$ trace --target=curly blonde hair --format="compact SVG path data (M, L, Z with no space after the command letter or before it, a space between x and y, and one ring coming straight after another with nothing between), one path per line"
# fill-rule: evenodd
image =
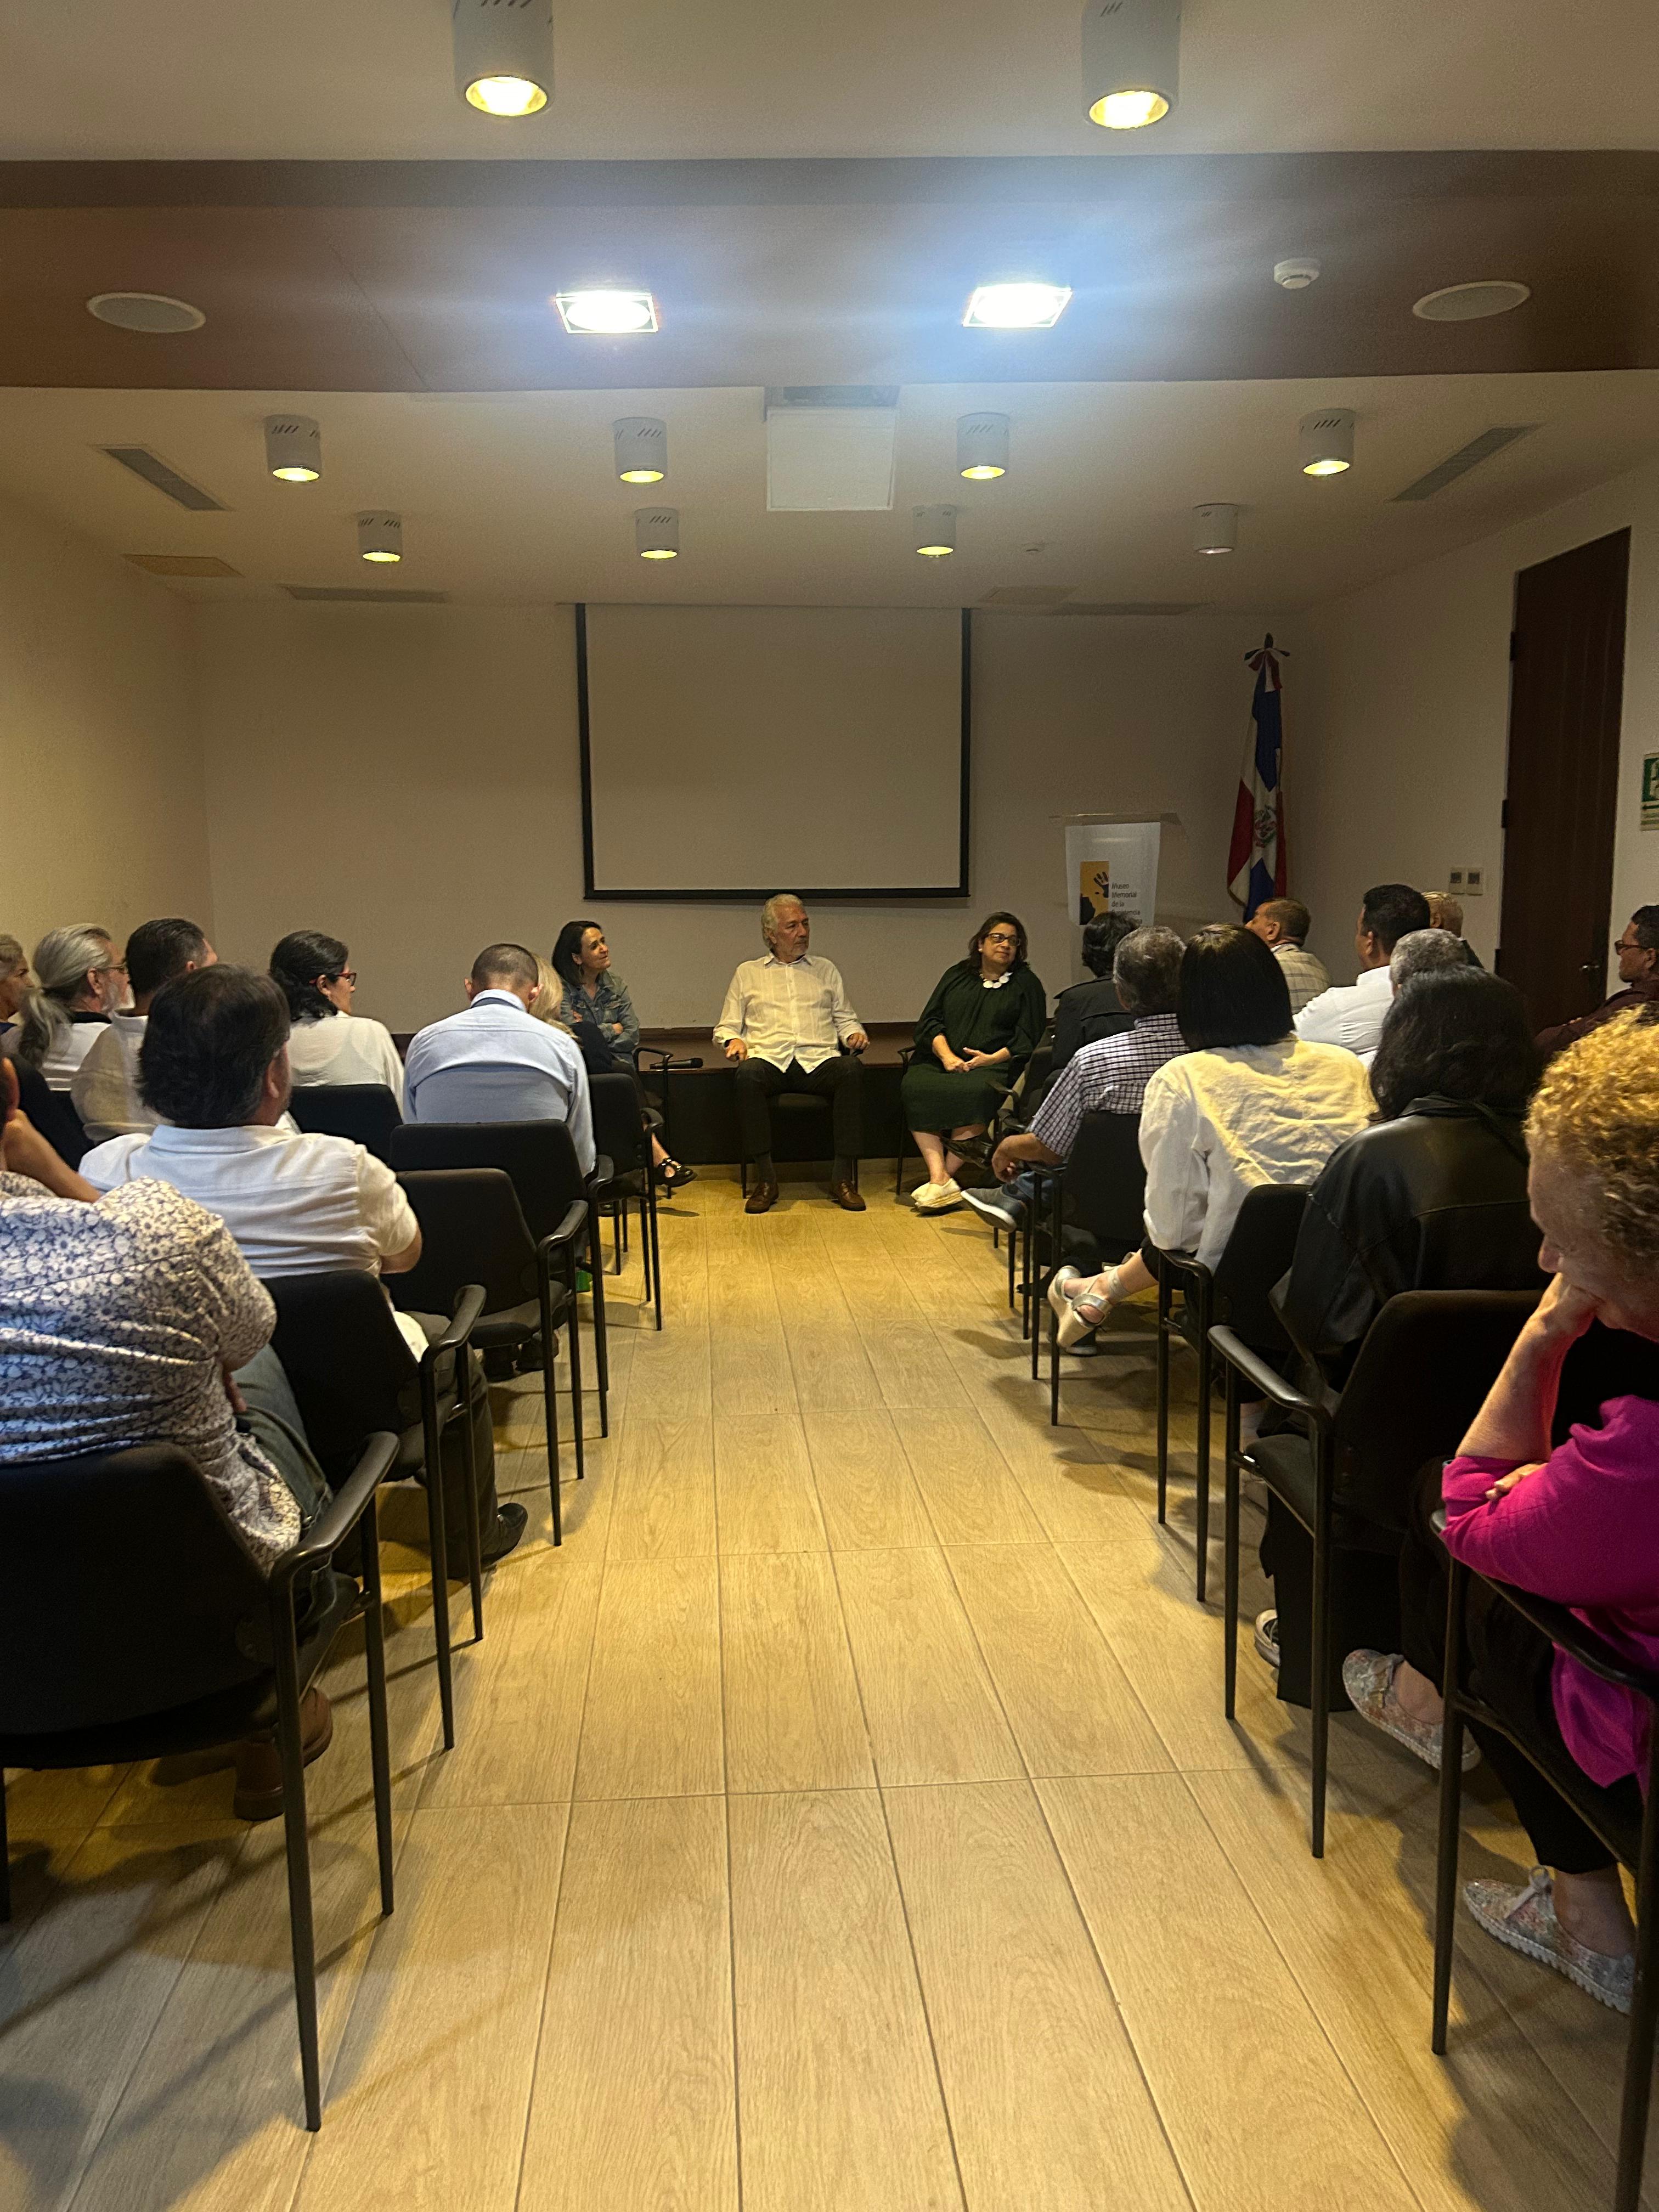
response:
M1526 1131L1530 1149L1547 1155L1589 1183L1600 1236L1621 1261L1645 1275L1659 1266L1659 1025L1633 1008L1594 1030L1553 1060L1532 1102Z

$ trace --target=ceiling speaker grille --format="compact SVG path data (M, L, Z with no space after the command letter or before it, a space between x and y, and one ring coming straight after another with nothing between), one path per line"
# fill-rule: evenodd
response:
M193 512L228 511L223 502L185 478L150 450L138 446L108 446L99 448L109 457L180 506Z
M1536 425L1497 426L1487 430L1394 496L1394 503L1422 501L1433 496L1453 482L1535 428Z
M182 578L234 578L242 573L216 556L165 554L128 554L125 557L131 564L151 574Z
M980 604L984 606L1015 609L1040 609L1057 607L1070 596L1076 587L1049 585L998 587L984 596Z
M410 588L379 588L359 586L315 586L289 583L282 587L294 600L307 602L366 603L418 605L447 605L449 596L446 592Z
M1072 602L1054 608L1052 612L1058 617L1176 617L1196 611L1208 603L1200 602L1181 603L1136 602Z

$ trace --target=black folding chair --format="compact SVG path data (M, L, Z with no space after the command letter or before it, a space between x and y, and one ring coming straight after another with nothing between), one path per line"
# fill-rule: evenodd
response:
M289 1100L289 1110L301 1129L345 1137L359 1143L381 1160L387 1160L389 1133L401 1124L402 1117L394 1092L386 1085L295 1085Z
M579 1200L568 1209L559 1232L538 1242L531 1236L511 1178L500 1168L406 1170L399 1177L420 1224L423 1247L417 1267L391 1281L399 1305L409 1310L443 1310L467 1282L483 1285L483 1309L473 1327L471 1341L478 1349L520 1349L540 1340L554 1544L562 1541L556 1394L556 1328L568 1322L571 1345L571 1395L578 1480L583 1474L583 1396L576 1283L579 1248L586 1226L586 1207Z
M705 1064L702 1056L676 1057L664 1048L640 1045L634 1048L633 1060L651 1107L660 1116L659 1133L665 1150L672 1158L677 1158L670 1134L672 1087L669 1079L672 1073L682 1070L701 1070Z
M332 1483L338 1469L353 1463L369 1434L391 1431L398 1443L388 1479L419 1480L425 1491L437 1666L446 1748L454 1741L447 1522L444 1498L442 1443L447 1428L459 1419L468 1510L467 1562L475 1642L483 1635L477 1480L466 1349L485 1294L475 1282L460 1293L449 1325L417 1360L399 1328L378 1278L356 1271L267 1279L277 1315L272 1344L293 1389L312 1451ZM417 1392L421 1419L411 1425L404 1417L404 1393Z
M1620 2117L1613 2212L1639 2212L1659 2012L1659 1674L1632 1664L1615 1646L1595 1634L1566 1607L1485 1577L1452 1560L1448 1607L1437 1853L1431 2049L1446 2055L1458 1883L1464 1729L1470 1721L1503 1735L1554 1788L1636 1878L1635 1966ZM1610 1814L1607 1801L1571 1759L1546 1760L1472 1685L1466 1631L1470 1584L1477 1581L1587 1670L1648 1707L1649 1750L1642 1818L1627 1826Z
M1538 1297L1532 1291L1409 1291L1390 1298L1370 1326L1341 1395L1310 1397L1285 1382L1231 1327L1212 1327L1209 1340L1225 1366L1224 1711L1230 1722L1235 1716L1238 1607L1241 1472L1256 1474L1309 1532L1314 1553L1311 1623L1312 1854L1323 1856L1332 1653L1329 1630L1333 1553L1347 1535L1374 1549L1377 1534L1404 1536L1414 1482L1424 1465L1454 1453ZM1241 1377L1279 1410L1298 1417L1303 1427L1258 1437L1246 1452L1238 1444Z
M0 1767L55 1770L119 1764L211 1747L274 1729L280 1761L295 1985L307 2130L321 2125L315 1957L301 1706L343 1627L361 1612L365 1627L370 1745L382 1915L394 1907L390 1768L375 1492L395 1460L395 1437L374 1434L315 1522L264 1578L194 1462L174 1446L150 1446L62 1461L8 1464L0 1487L0 1550L7 1587L0 1616ZM3 1771L0 1774L0 1920L11 1917ZM362 1586L332 1564L355 1537Z
M1211 1401L1213 1373L1211 1330L1219 1322L1260 1352L1289 1352L1291 1346L1268 1296L1290 1267L1310 1189L1305 1186L1263 1185L1248 1193L1213 1272L1188 1255L1158 1250L1157 1437L1158 1519L1166 1522L1169 1446L1170 1342L1176 1336L1195 1352L1198 1363L1195 1442L1196 1596L1203 1603L1206 1589L1209 1517ZM1179 1285L1185 1295L1179 1313L1173 1308L1173 1291Z
M608 1352L603 1269L596 1215L587 1203L587 1182L580 1167L569 1129L562 1121L544 1120L526 1122L406 1123L392 1133L388 1148L391 1163L397 1171L459 1168L499 1168L511 1177L530 1234L539 1248L558 1249L566 1235L572 1206L584 1206L602 1436L608 1436ZM578 1417L578 1479L584 1472L581 1456L582 1422ZM595 1176L603 1182L610 1171L604 1158L596 1160ZM574 1336L578 1322L573 1308L570 1324Z
M1146 1170L1139 1151L1139 1115L1096 1111L1081 1117L1069 1157L1060 1169L1037 1168L1038 1197L1025 1240L1024 1303L1029 1318L1032 1379L1037 1376L1038 1340L1036 1317L1046 1304L1048 1289L1060 1265L1072 1264L1091 1274L1121 1261L1143 1241ZM1059 1423L1060 1362L1057 1316L1049 1310L1048 1336L1051 1426ZM1033 1252L1037 1271L1033 1280Z
M632 1078L620 1073L592 1075L589 1083L596 1143L601 1163L609 1161L610 1176L589 1178L589 1199L596 1212L610 1211L613 1218L616 1271L621 1273L628 1206L636 1202L640 1209L644 1302L654 1300L656 1329L663 1327L658 1212L658 1186L651 1159L650 1121L661 1119L643 1110Z

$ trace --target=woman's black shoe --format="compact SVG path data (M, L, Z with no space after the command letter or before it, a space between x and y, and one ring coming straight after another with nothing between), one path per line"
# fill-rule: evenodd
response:
M672 1192L678 1190L697 1179L695 1170L681 1163L670 1161L659 1171L657 1179L659 1188Z
M527 1522L527 1508L515 1502L508 1502L498 1507L495 1527L486 1538L480 1555L482 1566L491 1566L505 1558L514 1549L524 1534Z

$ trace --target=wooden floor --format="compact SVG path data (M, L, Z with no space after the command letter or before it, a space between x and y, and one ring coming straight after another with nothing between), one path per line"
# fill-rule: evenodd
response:
M1069 1389L1059 1431L1025 1374L988 1231L970 1215L919 1218L870 1172L871 1211L849 1218L801 1183L764 1219L743 1216L734 1185L707 1174L663 1219L668 1327L644 1326L636 1266L612 1290L612 1431L565 1491L565 1546L551 1550L538 1390L498 1392L499 1481L532 1509L532 1534L490 1580L486 1643L459 1654L459 1742L441 1751L427 1613L409 1574L392 1643L398 1909L378 1922L359 1659L336 1666L337 1741L313 1772L326 2106L319 2136L301 2130L279 1823L249 1832L230 1819L228 1773L209 1759L148 1771L15 1777L9 1798L19 1917L0 1948L0 2212L15 2208L633 2212L1094 2212L1595 2209L1608 2202L1622 2026L1564 1984L1465 1929L1451 2058L1427 2050L1434 1781L1349 1717L1335 1724L1328 1857L1306 1854L1305 1730L1246 1650L1237 1729L1221 1720L1219 1620L1194 1604L1186 1481L1165 1531L1152 1512L1150 1364L1136 1316ZM1525 1863L1525 1842L1490 1795L1472 1808L1471 1873Z

